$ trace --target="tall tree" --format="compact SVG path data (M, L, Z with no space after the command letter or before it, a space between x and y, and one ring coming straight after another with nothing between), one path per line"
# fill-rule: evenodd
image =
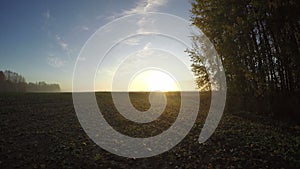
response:
M5 80L5 76L3 72L4 71L0 71L0 82L4 82Z
M251 93L259 95L269 92L279 91L286 92L292 92L300 89L300 32L300 17L296 14L299 10L299 1L293 0L286 1L280 0L269 0L265 1L255 0L195 0L192 2L191 19L193 24L203 31L210 39L223 60L230 89L240 92ZM203 75L199 76L199 72L203 72L201 66L199 66L199 57L195 53L190 53L193 63L193 70L198 78L197 82L203 81ZM194 38L194 41L198 39Z
M290 95L300 91L300 15L298 14L300 10L300 0L267 0L265 1L257 0L192 0L191 21L197 27L209 38L214 45L223 62L223 66L226 73L227 84L229 92L242 96L254 96L257 98L267 99L272 106L277 103L273 98L279 94ZM192 69L197 78L196 81L200 88L207 83L207 77L203 67L205 61L201 55L197 51L199 45L195 45L187 51L191 57L192 63ZM201 44L201 38L193 37L194 44Z

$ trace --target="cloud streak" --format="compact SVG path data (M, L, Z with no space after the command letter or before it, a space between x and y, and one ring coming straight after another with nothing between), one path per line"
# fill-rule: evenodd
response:
M128 10L124 10L122 13L113 15L108 17L113 20L114 19L124 16L134 14L143 14L149 12L156 12L158 11L160 7L165 6L168 2L168 0L141 0L136 3L135 7L132 8ZM151 25L156 21L151 18L143 17L139 19L136 24L137 24L138 28L136 32L139 33L146 34L147 32L147 26ZM122 43L130 46L134 46L139 45L140 41L140 39L138 38L131 38L122 42Z
M57 34L56 34L55 38L56 38L57 43L61 48L62 50L66 52L69 58L70 58L70 55L72 51L69 47L69 46L62 38L62 37Z
M122 15L138 14L141 13L151 12L155 12L159 9L158 8L167 4L168 0L140 0L136 5L135 7L129 10L123 11Z
M47 32L48 36L52 36L54 35L54 38L56 43L61 49L63 51L67 54L68 58L69 59L70 59L70 55L72 51L69 46L63 39L59 34L53 34L52 33L49 29L50 23L53 19L53 17L48 9L47 11L43 12L42 15L44 21L44 25L42 27L43 30ZM51 54L46 58L47 64L55 68L59 68L64 67L67 62L67 58L57 57L52 54Z
M44 16L46 19L47 20L51 19L50 18L50 11L48 9L44 14Z
M66 62L66 61L63 60L59 57L55 57L51 55L51 57L50 55L47 59L48 64L53 67L58 68L60 68L64 66Z
M88 31L89 29L90 28L86 26L82 26L81 29L85 31Z
M105 17L105 19L111 21L118 18L128 15L135 14L140 14L148 12L157 12L159 8L167 4L169 0L141 0L137 2L134 7L128 10L124 10L123 12L119 13L113 13L112 15ZM101 16L98 16L97 19L101 19L103 18L102 14Z
M44 12L41 14L41 15L43 19L43 25L41 26L42 30L44 30L48 31L47 28L48 30L49 22L50 22L52 17L51 18L50 11L48 10Z
M48 58L47 56L47 63L51 66L55 68L61 68L67 64L68 60L72 59L70 55L72 51L69 46L63 39L60 35L56 34L55 37L56 43L61 49L61 50L65 52L67 56L67 58L59 57L57 57L51 54Z
M130 46L136 46L140 44L141 39L137 37L133 37L135 38L130 38L123 41L122 42L122 43L127 45Z

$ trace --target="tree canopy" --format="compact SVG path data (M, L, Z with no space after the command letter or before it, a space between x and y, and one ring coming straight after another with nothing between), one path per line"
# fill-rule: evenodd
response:
M255 111L261 111L258 107L264 108L262 112L276 114L284 114L285 117L299 118L300 92L300 16L298 13L300 10L300 1L296 0L225 0L192 0L191 18L192 24L197 27L210 39L222 60L226 75L228 94L228 103L234 103L226 107L234 107L231 105L239 105L244 109L251 109ZM196 82L200 89L210 84L206 69L205 58L197 51L203 42L194 34L193 39L194 43L193 48L187 50L193 63L192 70L196 77Z
M28 83L26 83L26 79L21 75L15 72L8 70L3 71L0 71L0 92L55 92L60 91L60 86L57 84L48 84L44 82Z
M192 23L208 36L218 52L223 61L223 65L225 69L227 77L228 89L244 93L250 93L258 96L273 92L290 92L299 91L300 87L300 15L297 14L300 9L300 2L296 0L267 0L265 1L257 0L192 0L191 19ZM192 67L194 72L197 77L197 83L203 85L207 80L202 63L203 59L189 50L193 63Z

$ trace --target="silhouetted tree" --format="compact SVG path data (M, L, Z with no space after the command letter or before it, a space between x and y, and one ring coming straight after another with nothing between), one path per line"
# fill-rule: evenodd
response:
M60 88L58 84L48 84L45 82L40 82L35 84L33 83L28 83L27 85L25 78L17 73L9 70L5 70L7 71L0 71L0 92L23 92L27 91L34 92L56 92L60 91Z
M5 88L5 77L3 72L1 70L0 73L0 92L3 92Z
M258 98L265 98L270 97L269 101L272 105L273 100L278 94L283 95L291 95L300 90L300 16L298 13L300 10L300 1L296 0L268 0L264 1L258 0L193 0L191 12L192 14L191 19L192 23L207 35L214 45L223 62L223 66L225 69L228 87L229 92L234 92L238 95L247 96L255 96ZM205 71L201 65L203 61L200 55L192 49L188 50L193 62L192 68L197 78L197 83L201 85L201 83L206 81ZM194 37L194 43L202 44Z
M5 81L5 76L3 72L4 71L0 71L0 80L1 82Z

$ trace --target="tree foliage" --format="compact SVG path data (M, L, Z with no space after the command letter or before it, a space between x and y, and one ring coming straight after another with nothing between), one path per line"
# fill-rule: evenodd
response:
M300 87L300 15L298 13L300 9L300 2L296 0L268 0L264 1L258 0L194 0L192 2L191 19L192 23L208 36L214 45L223 62L229 90L244 93L252 94L258 96L263 96L268 93L281 92L289 93L299 91ZM197 83L200 84L205 81L203 67L199 63L203 61L199 56L190 49L189 52L193 62L192 68L197 78Z
M0 92L22 92L26 91L26 81L24 77L15 72L10 71L8 70L4 71L0 71Z
M280 118L298 119L300 125L300 113L299 115L300 103L300 14L300 1L296 0L225 0L192 0L191 18L192 24L199 28L212 42L220 57L226 74L228 96L226 104L230 110L242 110L268 113ZM206 70L205 57L201 56L201 52L197 52L200 48L202 42L198 35L193 35L194 46L187 50L193 63L192 70L196 77L196 82L199 88L209 85L209 82Z
M44 82L28 83L26 83L26 81L24 77L15 72L8 70L4 71L0 71L0 92L55 92L60 91L60 86L57 84L48 84Z

